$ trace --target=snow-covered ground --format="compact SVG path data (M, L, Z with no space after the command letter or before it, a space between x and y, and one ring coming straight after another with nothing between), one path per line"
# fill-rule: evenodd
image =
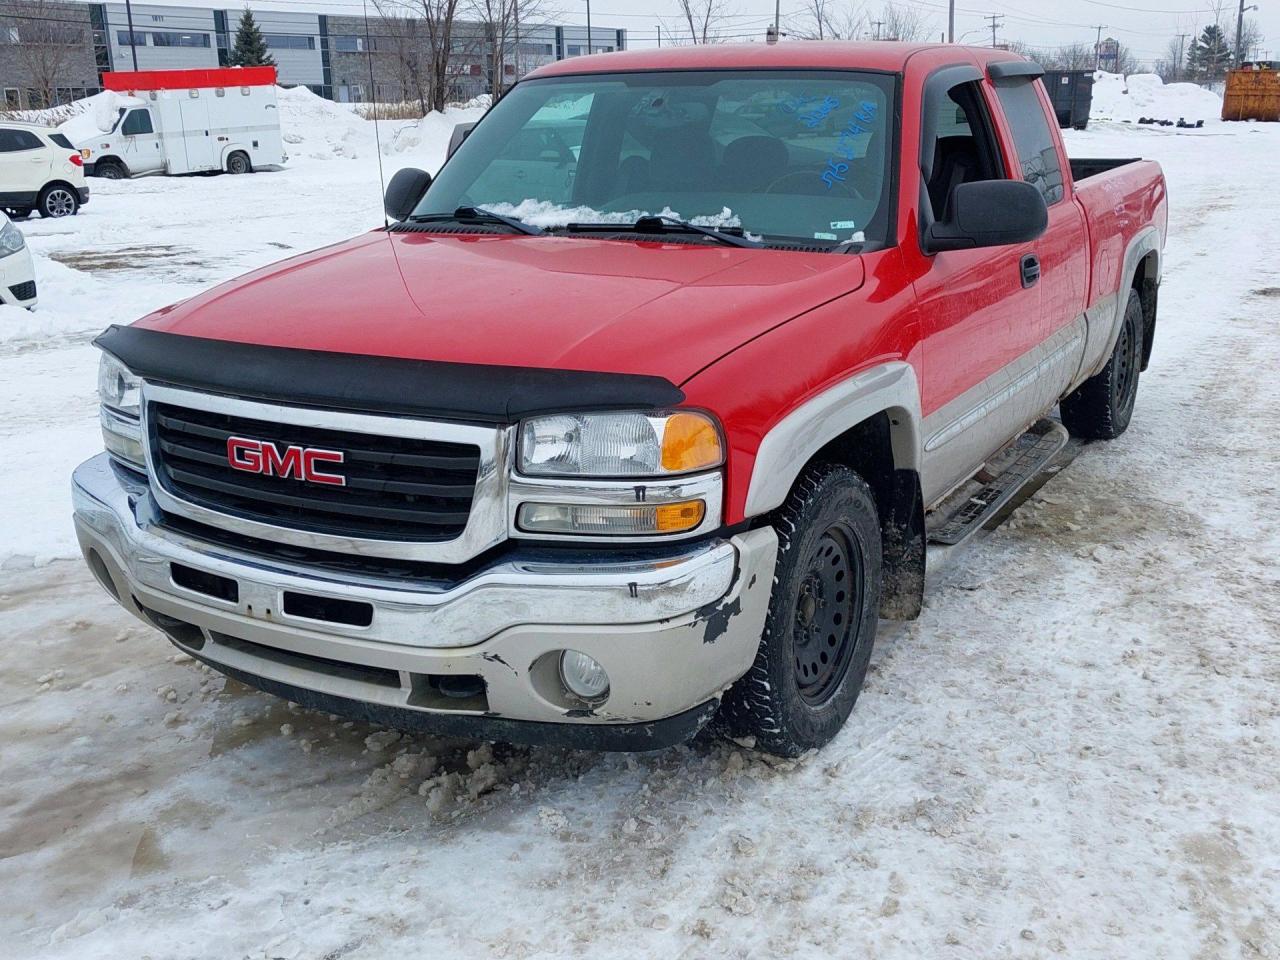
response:
M290 252L334 241L380 222L376 159L366 125L338 116L302 123L286 170L253 176L93 183L93 201L75 220L23 224L38 261L42 306L33 314L0 308L0 871L0 953L12 957L118 958L651 957L1280 957L1280 545L1275 438L1280 431L1280 262L1274 253L1280 125L1209 123L1199 132L1097 122L1069 139L1074 154L1159 158L1169 178L1171 225L1156 347L1131 430L1116 443L1091 445L1003 526L938 575L921 620L883 629L862 699L845 731L826 749L798 763L778 763L734 745L710 741L638 757L493 746L395 734L298 710L200 669L113 605L73 557L67 486L71 466L97 449L93 333ZM386 158L392 166L443 153L444 122Z

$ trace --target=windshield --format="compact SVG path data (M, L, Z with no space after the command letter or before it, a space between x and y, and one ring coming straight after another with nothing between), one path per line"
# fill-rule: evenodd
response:
M617 74L554 78L521 82L484 118L433 182L414 216L447 214L461 207L477 207L550 229L574 223L632 224L643 215L675 217L706 226L738 228L749 237L771 243L822 247L883 245L887 232L889 198L887 157L891 131L893 77L872 73L750 70Z

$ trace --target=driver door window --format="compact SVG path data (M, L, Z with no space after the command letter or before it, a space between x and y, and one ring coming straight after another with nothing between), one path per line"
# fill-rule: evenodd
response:
M132 110L125 118L122 127L122 135L131 136L150 134L154 132L149 110Z

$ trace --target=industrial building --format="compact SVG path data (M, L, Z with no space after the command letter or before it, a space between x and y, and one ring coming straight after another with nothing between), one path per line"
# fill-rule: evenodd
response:
M101 90L101 74L108 71L204 68L226 65L244 7L221 8L133 3L86 3L73 0L0 0L0 109L36 109L80 98ZM414 61L425 53L426 25L411 18L338 15L291 6L287 9L250 7L278 69L280 84L307 87L320 96L341 101L401 101L415 98ZM609 52L626 48L626 30L594 24L589 46L586 26L522 25L518 42L506 42L500 66L494 53L491 32L483 24L459 20L454 23L448 99L461 100L493 90L495 70L501 68L503 86L540 64L592 52Z

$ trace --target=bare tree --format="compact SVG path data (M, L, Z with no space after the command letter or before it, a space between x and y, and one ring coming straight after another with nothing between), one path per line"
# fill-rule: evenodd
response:
M496 98L520 76L519 52L521 24L542 18L542 0L469 0L468 14L480 25L483 35L483 53L490 82L490 94Z
M27 104L34 108L48 107L56 103L56 91L78 49L87 41L88 23L71 22L67 6L46 0L18 0L6 4L0 19L0 29L5 30L12 45L14 57L28 79L30 89L42 102Z
M789 26L790 34L801 39L834 40L854 39L864 30L866 20L864 12L853 0L807 0Z
M879 27L876 39L909 42L924 40L934 33L934 20L916 7L899 6L890 0L884 4L878 19Z
M718 42L728 10L727 0L678 0L680 15L687 25L691 42L704 44Z
M1237 45L1234 24L1231 30L1229 44L1233 54L1238 48L1244 61L1252 60L1254 48L1260 46L1265 37L1257 21L1251 18L1246 18L1243 23L1239 38L1241 42Z
M1124 44L1117 42L1114 71L1122 76L1127 76L1139 72L1140 65L1131 50Z
M1093 70L1095 55L1091 45L1084 43L1075 43L1058 47L1052 56L1053 68L1063 70Z
M375 7L388 26L388 41L399 60L401 74L410 78L426 110L442 111L447 103L451 81L455 79L454 58L459 52L458 14L462 0L374 0Z

